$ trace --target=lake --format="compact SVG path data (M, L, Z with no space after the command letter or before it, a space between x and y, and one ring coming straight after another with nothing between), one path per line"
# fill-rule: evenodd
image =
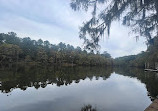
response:
M142 111L151 104L152 100L158 95L158 74L151 72L146 72L142 69L134 68L126 68L98 67L64 67L42 66L34 66L24 65L22 66L13 66L9 68L0 68L0 111L89 111L85 109L92 109L92 111Z

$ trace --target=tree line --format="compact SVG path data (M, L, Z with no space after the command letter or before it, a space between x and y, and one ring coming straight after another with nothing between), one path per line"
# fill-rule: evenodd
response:
M136 55L133 55L116 58L114 61L114 64L118 66L125 66L123 65L130 66L139 67L146 68L150 68L155 69L155 68L158 64L158 37L156 37L152 39L153 43L154 44L150 44L147 49L147 51L143 51L140 53Z
M113 63L113 61L109 53L106 52L106 51L101 54L99 52L95 53L92 51L83 50L79 47L75 47L69 44L67 44L60 42L58 45L52 44L48 41L44 41L41 39L37 40L33 40L29 37L22 38L18 37L17 38L17 34L13 32L8 32L7 34L3 33L0 33L0 62L1 64L6 63L25 62L47 63L52 64L56 64L75 65L112 65Z

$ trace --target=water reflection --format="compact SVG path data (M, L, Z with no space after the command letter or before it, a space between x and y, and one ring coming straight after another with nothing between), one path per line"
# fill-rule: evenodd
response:
M92 105L86 105L80 109L82 110L80 111L97 111L96 108L93 108Z
M0 69L0 80L1 82L0 89L2 93L0 93L0 110L5 111L59 111L97 111L142 111L150 104L152 99L158 95L158 81L157 74L153 73L145 72L141 69L127 68L115 68L93 67L60 67L26 66L21 66L19 67Z
M65 85L69 85L73 82L78 83L81 81L79 80L83 80L87 78L92 79L95 75L96 80L100 77L101 77L105 80L108 78L113 71L112 68L90 67L52 67L34 66L20 66L22 67L11 68L0 70L0 78L1 84L0 89L3 93L7 93L12 91L12 90L16 88L20 88L21 90L25 90L29 87L34 87L37 89L41 87L44 88L49 84L55 84L58 86Z
M125 67L127 68L122 68L116 67L118 68L114 68L114 71L119 74L130 77L132 77L136 78L146 85L146 87L148 91L148 96L152 99L150 100L154 100L158 94L158 73L150 72L144 72L144 70L142 69L137 68L133 68Z

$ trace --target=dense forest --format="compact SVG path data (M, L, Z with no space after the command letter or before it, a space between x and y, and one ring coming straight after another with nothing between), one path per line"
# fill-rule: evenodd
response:
M147 51L143 51L140 53L136 55L133 55L116 58L114 61L114 64L118 66L124 66L122 65L130 66L146 68L151 68L155 69L153 68L157 67L158 63L157 64L158 60L158 37L156 37L151 40L153 40L153 44L150 44L147 49Z
M100 54L99 52L95 54L93 51L89 51L83 50L79 47L74 48L72 45L67 44L60 42L58 45L52 44L48 41L44 41L41 39L37 40L31 40L30 37L21 38L17 37L17 34L13 32L10 32L6 34L2 33L0 33L0 64L13 63L24 63L22 62L29 63L37 63L52 64L57 65L55 64L66 65L91 65L89 66L98 65L111 65L113 64L113 60L110 55L105 51L104 53Z
M83 50L79 47L75 47L69 44L67 44L60 42L58 45L52 44L48 41L44 41L41 39L37 40L32 40L28 37L23 38L17 37L17 34L13 32L9 32L8 34L0 33L0 63L1 65L11 63L39 63L55 65L64 65L66 66L79 65L94 66L99 65L114 66L112 65L119 66L125 66L140 67L144 68L146 67L150 68L154 68L157 66L158 58L158 38L156 37L151 40L153 40L153 44L149 44L147 50L148 51L143 51L140 53L136 55L125 56L123 57L119 57L113 60L110 55L110 54L105 51L101 54L99 52L95 53L92 51Z

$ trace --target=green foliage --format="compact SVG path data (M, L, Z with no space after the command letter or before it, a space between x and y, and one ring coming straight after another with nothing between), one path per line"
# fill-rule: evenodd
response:
M133 55L116 58L114 61L114 64L118 66L126 66L124 65L128 66L141 67L145 68L145 64L147 64L150 66L147 68L153 68L154 70L155 66L155 65L158 61L158 39L156 36L153 40L153 44L149 45L149 46L146 52L143 51L140 53L136 55Z
M28 54L25 58L25 62L31 62L31 58Z
M130 26L132 30L132 32L136 34L136 39L140 36L146 37L147 41L147 44L151 44L153 43L152 38L156 37L158 32L158 0L71 0L71 5L72 9L76 11L82 9L86 11L91 10L92 12L92 17L88 21L84 22L82 27L80 28L79 37L84 40L85 46L86 48L91 50L100 48L98 43L101 37L104 36L105 32L109 33L108 34L107 37L110 33L110 28L113 21L120 20L122 21L123 25Z
M7 62L16 61L14 60L18 61L19 55L22 51L19 46L11 44L5 44L7 43L0 45L0 62Z
M4 62L4 58L6 60L8 59L13 62L15 61L15 57L16 58L20 59L21 62L25 61L26 62L32 62L34 61L42 63L61 64L82 65L92 65L90 66L97 65L112 65L112 60L111 56L107 52L102 54L95 54L92 52L89 53L85 50L81 51L83 50L79 47L74 48L72 45L67 44L60 42L58 45L52 44L48 41L44 41L44 43L42 39L37 40L39 41L33 40L32 41L29 37L21 38L17 37L16 33L12 32L11 32L7 34L0 33L0 41L0 61L3 62Z
M39 47L37 54L37 61L44 63L46 63L48 59L48 57L44 49L40 48Z
M108 52L107 54L107 51L104 51L102 55L101 53L101 55L107 58L111 58L111 56Z

